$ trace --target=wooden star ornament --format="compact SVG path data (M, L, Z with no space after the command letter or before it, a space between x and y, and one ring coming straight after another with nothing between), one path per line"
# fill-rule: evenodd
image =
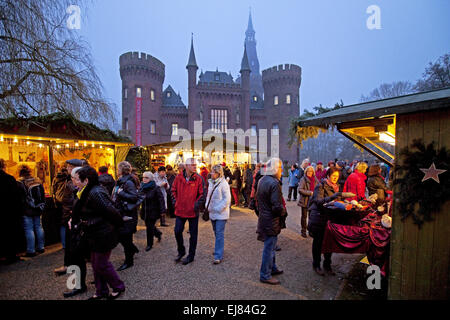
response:
M421 168L420 169L421 171L425 173L425 175L421 182L423 182L429 179L432 179L438 183L440 183L438 175L443 173L447 171L448 170L444 170L436 169L434 162L433 162L429 169Z

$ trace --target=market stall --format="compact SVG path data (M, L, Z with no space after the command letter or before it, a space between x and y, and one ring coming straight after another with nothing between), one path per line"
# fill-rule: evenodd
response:
M322 250L340 250L350 252L352 242L358 243L356 250L367 251L371 245L387 248L389 245L388 295L389 299L448 299L450 278L450 87L438 90L424 92L347 106L296 122L300 132L305 128L327 129L332 126L360 147L366 150L383 162L391 166L393 171L393 187L392 226L390 235L380 233L379 223L376 219L364 225L341 227L330 224L328 228L328 237Z
M199 163L212 164L212 165L224 162L231 166L235 163L239 165L246 163L251 164L252 155L255 151L239 144L224 140L218 145L213 142L199 139L192 139L184 142L174 141L150 145L146 146L150 156L151 166L156 169L162 165L170 165L174 167L180 163L184 163L187 158L195 158Z
M6 172L18 179L18 170L21 165L27 165L32 171L33 176L39 178L43 185L46 195L46 207L42 217L42 222L45 234L46 246L59 241L59 235L60 213L56 209L53 202L51 185L54 177L60 171L66 160L77 158L86 160L92 166L97 169L101 166L106 166L110 168L109 173L116 177L116 164L125 159L129 149L133 144L127 140L117 136L109 130L102 130L91 124L80 121L71 116L58 113L46 116L27 118L16 118L0 119L0 158L4 159L6 164ZM18 250L23 249L24 243L18 243ZM18 233L23 233L23 230L17 230Z

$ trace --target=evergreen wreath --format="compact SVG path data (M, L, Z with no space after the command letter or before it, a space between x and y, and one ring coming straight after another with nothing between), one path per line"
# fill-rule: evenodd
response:
M432 214L440 211L441 207L450 197L450 152L444 146L438 150L434 147L434 142L425 146L422 139L413 140L412 146L404 148L400 151L401 165L397 165L395 169L400 175L404 174L403 178L395 179L393 184L398 186L398 191L395 195L402 217L402 221L411 215L415 223L420 227L426 221L432 221ZM446 172L439 174L439 184L432 179L428 179L423 182L424 174L420 169L430 167L433 162L438 169L447 170Z

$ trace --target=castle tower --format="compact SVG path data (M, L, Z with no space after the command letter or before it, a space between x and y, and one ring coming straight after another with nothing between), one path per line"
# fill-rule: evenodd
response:
M299 90L301 83L301 67L293 64L287 64L276 66L262 71L262 78L264 90L264 109L272 115L267 118L266 128L270 137L270 129L274 129L278 128L279 134L279 156L285 164L291 164L299 161L299 156L298 147L294 144L292 148L288 148L290 120L300 115L299 95ZM270 147L270 139L268 144Z
M119 59L120 70L120 74L122 81L122 129L129 134L136 145L145 145L159 142L159 134L161 128L162 87L165 75L165 65L160 61L154 57L148 54L135 52L129 52L121 55Z
M188 71L188 126L188 130L193 133L194 128L193 126L196 112L195 107L195 95L196 79L196 75L198 68L196 61L193 44L193 35L191 38L191 45L188 63L186 67Z
M250 100L250 81L251 69L249 63L246 46L245 45L243 57L241 63L241 71L240 69L241 76L242 98L243 100L241 105L245 106L243 109L244 115L243 123L245 129L249 128L250 116L250 109L247 105Z

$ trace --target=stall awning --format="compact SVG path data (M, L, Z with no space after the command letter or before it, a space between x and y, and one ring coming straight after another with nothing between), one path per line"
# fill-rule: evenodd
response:
M395 132L395 127L396 115L400 114L434 110L450 107L450 88L443 89L413 94L375 101L346 106L305 120L298 121L299 127L306 127L310 126L325 127L331 125L335 126L339 132L370 153L382 161L392 165L394 160Z
M443 89L413 94L386 99L374 101L351 105L313 117L305 120L299 121L299 125L303 127L310 126L318 126L334 124L356 120L385 117L391 115L438 109L445 107L450 107L450 88Z

